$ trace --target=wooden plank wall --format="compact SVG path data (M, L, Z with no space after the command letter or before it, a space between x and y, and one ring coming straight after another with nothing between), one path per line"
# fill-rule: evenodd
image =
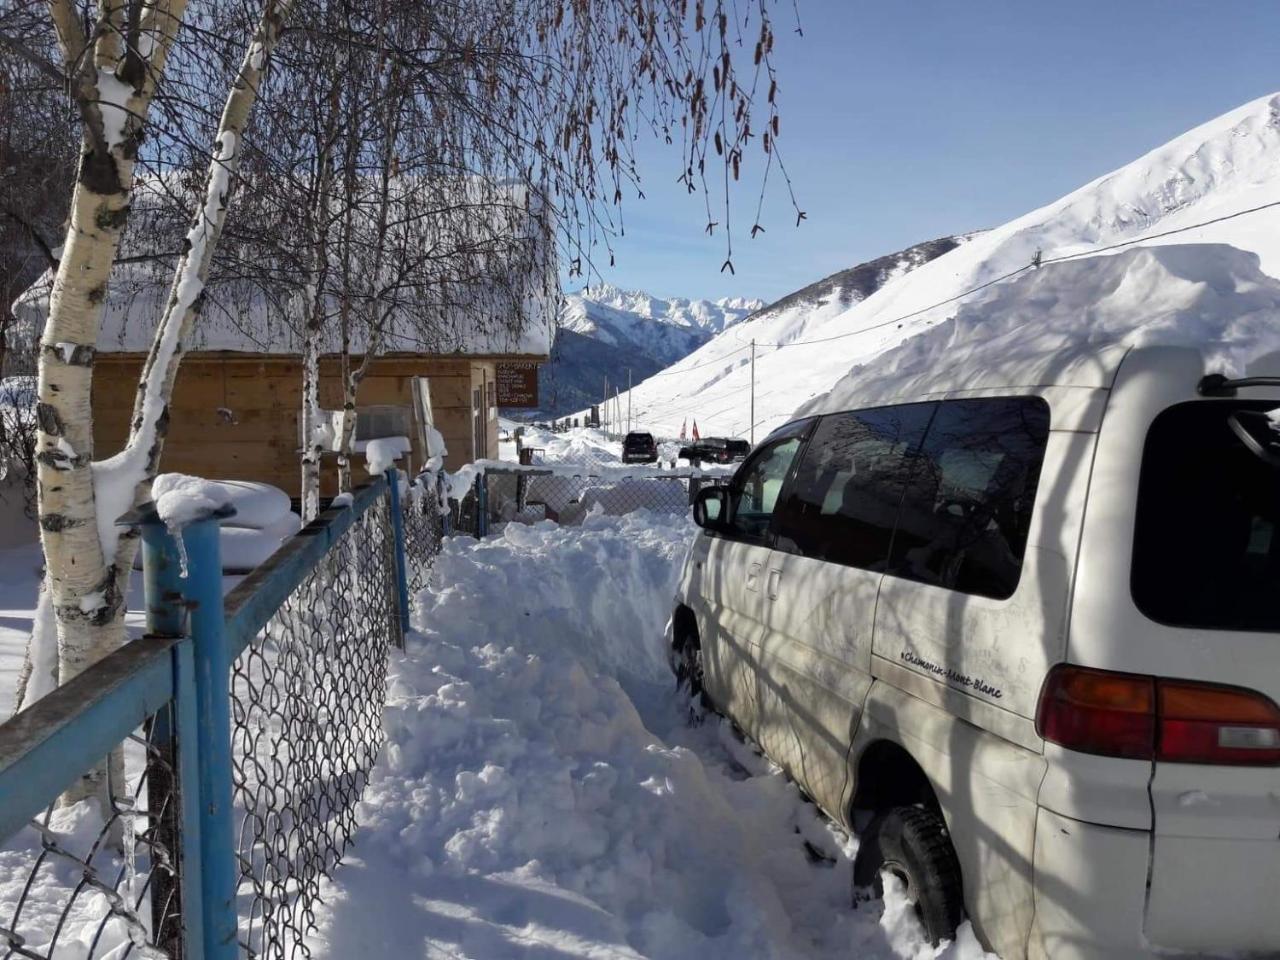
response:
M297 358L196 355L185 358L180 369L171 406L171 430L162 456L161 470L221 479L255 480L271 483L297 497L300 487L298 412L301 404L301 363ZM492 361L392 357L375 360L359 391L358 406L389 405L412 407L412 376L429 377L434 415L449 451L445 466L452 471L476 457L473 449L472 388L494 377ZM142 356L104 353L96 361L93 392L95 456L102 457L118 451L126 438ZM327 410L342 406L337 361L322 361L320 403ZM488 450L479 451L480 456L497 457L497 418L488 423ZM321 476L324 495L336 494L336 472L328 462ZM415 468L424 460L414 429L412 458ZM356 480L363 478L363 459L356 458Z

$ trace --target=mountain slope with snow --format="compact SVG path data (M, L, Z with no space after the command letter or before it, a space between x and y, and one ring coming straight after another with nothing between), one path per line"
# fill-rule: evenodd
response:
M746 298L725 298L714 300L657 297L640 291L625 291L607 283L567 295L559 319L559 327L549 362L539 369L541 412L555 417L600 401L606 377L612 385L625 387L629 373L635 383L678 361L763 306L763 301Z
M1256 255L1261 273L1280 278L1280 208L1272 207L1236 216L1280 199L1280 94L1244 105L1181 136L1059 200L971 239L941 256L894 277L865 299L847 306L839 297L783 303L735 326L634 390L632 400L641 424L660 433L675 434L685 418L696 418L703 434L749 435L751 428L751 339L757 340L755 371L755 438L791 417L799 406L824 393L854 368L910 337L953 317L967 292L1029 266L1038 253L1045 261L1100 252L1111 245L1226 244ZM1212 269L1197 277L1183 277L1187 284L1215 282ZM1021 303L1024 322L1035 322L1033 304ZM861 375L875 375L875 366L867 366Z

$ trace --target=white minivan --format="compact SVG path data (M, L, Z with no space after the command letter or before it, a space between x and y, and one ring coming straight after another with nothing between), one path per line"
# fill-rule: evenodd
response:
M700 491L693 512L702 529L683 572L672 621L672 659L678 675L761 746L829 816L860 835L854 889L874 888L888 869L902 880L930 937L949 938L966 915L982 941L1006 959L1131 958L1171 952L1199 956L1280 956L1280 415L1280 376L1225 381L1194 348L1110 346L1007 359L994 369L942 368L909 382L867 386L854 402L816 408L770 435L724 487Z

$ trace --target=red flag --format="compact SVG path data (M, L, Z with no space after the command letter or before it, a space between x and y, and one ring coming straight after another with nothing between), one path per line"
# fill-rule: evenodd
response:
M682 427L679 435L679 439L684 440L686 439L687 427L687 417L682 423Z
M698 429L695 418L693 422L692 433L692 437L695 441L700 439L700 435Z

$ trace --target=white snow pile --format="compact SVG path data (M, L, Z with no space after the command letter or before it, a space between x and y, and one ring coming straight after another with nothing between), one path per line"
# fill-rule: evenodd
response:
M157 475L152 487L152 496L161 518L171 530L175 531L221 507L231 506L236 512L220 525L220 546L223 571L239 573L248 572L268 559L284 541L301 529L301 519L292 511L289 496L278 488L264 483L234 480L209 480L175 473Z
M152 498L159 517L175 535L193 522L208 518L231 505L231 497L220 483L178 473L169 473L157 476L152 487Z
M1197 347L1205 350L1209 369L1229 375L1244 375L1252 362L1280 350L1280 281L1261 272L1258 256L1221 243L1158 247L1136 247L1110 256L1094 257L1048 265L987 289L957 308L954 315L853 369L828 392L801 406L799 413L845 409L871 393L887 397L916 395L928 391L945 365L948 388L976 387L992 377L1005 380L1014 371L1028 383L1051 382L1056 372L1080 364L1094 364L1101 383L1110 371L1097 363L1102 348L1159 345Z
M392 467L395 462L410 452L411 446L409 438L401 435L370 440L365 443L363 452L366 460L366 470L372 476L383 474Z
M797 960L822 957L934 957L903 903L849 908L851 841L829 828L786 779L739 742L715 719L691 726L689 702L675 692L664 658L664 625L681 563L695 530L687 519L639 512L620 517L591 517L580 527L510 525L502 536L483 541L451 539L435 564L432 588L421 594L407 655L392 665L385 724L389 740L357 812L361 828L344 864L323 888L316 957L391 956L637 960ZM967 927L946 958L982 957Z
M1084 254L1115 243L1139 244L1147 249L1186 244L1207 253L1213 244L1226 244L1258 255L1257 267L1269 277L1280 277L1280 207L1233 216L1276 201L1280 176L1280 97L1279 93L1253 101L1191 131L1057 201L969 240L958 248L890 281L869 298L846 308L836 296L819 305L801 304L781 310L767 310L728 329L696 352L632 390L632 407L638 423L672 436L685 418L696 417L705 434L747 436L751 393L750 340L758 341L755 375L756 437L789 419L801 404L827 391L850 370L951 316L971 302L941 303L1030 264L1038 252L1046 259ZM1021 320L1047 328L1069 317L1040 315L1038 302L1027 298ZM1224 298L1213 306L1218 318L1236 309L1227 301L1250 290L1246 285L1213 291ZM1174 274L1190 283L1210 282L1217 267L1210 263L1200 279L1180 267ZM1236 312L1243 316L1258 307L1246 296ZM1111 333L1124 319L1119 313L1107 322ZM1135 328L1151 319L1148 311L1130 325ZM1083 296L1076 301L1083 312L1093 307ZM1195 297L1183 302L1189 320ZM1194 329L1183 323L1180 336Z

